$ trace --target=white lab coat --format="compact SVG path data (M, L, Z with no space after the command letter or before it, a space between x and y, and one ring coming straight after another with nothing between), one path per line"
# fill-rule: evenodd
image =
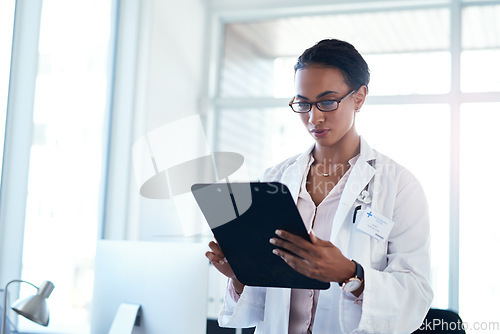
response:
M330 289L320 291L313 333L334 333L339 324L343 333L410 333L420 326L430 306L433 296L429 281L430 268L429 239L429 222L427 202L421 186L410 172L387 157L370 148L361 137L360 155L349 176L333 221L330 241L339 248L347 258L356 260L363 266L365 283L362 303L356 303L352 295L344 292L338 297L338 283L332 282ZM278 334L287 333L288 329L290 305L290 289L255 287L246 286L238 302L234 303L227 293L219 319L220 325L226 327L248 327L257 326L255 333ZM357 198L367 185L372 199L371 208L395 222L387 242L382 242L357 229L353 223L354 208L362 203ZM288 186L293 198L297 201L300 186L312 148L302 154L287 160L265 172L262 181L280 181ZM339 318L330 316L335 302Z

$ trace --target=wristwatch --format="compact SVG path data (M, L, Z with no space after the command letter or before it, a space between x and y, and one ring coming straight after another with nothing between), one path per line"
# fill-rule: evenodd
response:
M347 280L343 282L339 282L339 285L342 290L348 292L352 292L356 290L361 287L364 277L364 272L363 268L360 264L353 260L351 260L355 263L356 267L355 275Z

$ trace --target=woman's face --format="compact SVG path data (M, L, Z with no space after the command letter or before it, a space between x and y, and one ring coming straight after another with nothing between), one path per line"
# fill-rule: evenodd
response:
M308 113L300 113L300 118L307 129L318 145L323 146L334 146L345 138L349 138L348 134L356 134L354 125L355 115L355 109L361 107L359 100L355 98L356 92L349 96L341 102L336 110L328 112L321 112L314 104ZM335 68L327 67L319 67L311 66L297 71L295 76L296 96L294 102L315 102L327 100L339 100L343 98L351 92L351 90L344 81L341 71Z

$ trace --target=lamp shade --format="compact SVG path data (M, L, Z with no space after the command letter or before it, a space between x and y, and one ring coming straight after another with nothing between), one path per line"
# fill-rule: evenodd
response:
M46 299L50 296L55 286L50 281L44 281L39 288L36 295L27 297L23 299L16 301L12 307L14 311L32 321L44 326L47 326L49 322L49 311Z

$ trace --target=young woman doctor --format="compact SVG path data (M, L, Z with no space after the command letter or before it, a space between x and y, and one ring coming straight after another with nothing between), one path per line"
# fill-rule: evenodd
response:
M363 105L368 91L369 69L363 58L351 44L337 40L323 40L305 51L298 59L295 69L296 95L289 104L316 142L310 149L267 170L261 181L280 181L288 186L311 237L312 243L280 229L270 242L278 247L273 252L294 269L309 277L332 283L329 290L286 289L245 286L237 280L217 242L210 242L206 256L218 270L229 278L224 305L219 318L222 327L256 327L256 333L278 334L286 333L411 333L420 326L430 306L433 295L428 279L430 270L429 243L429 223L427 203L421 186L410 172L387 157L372 149L357 133L355 127L356 114Z

